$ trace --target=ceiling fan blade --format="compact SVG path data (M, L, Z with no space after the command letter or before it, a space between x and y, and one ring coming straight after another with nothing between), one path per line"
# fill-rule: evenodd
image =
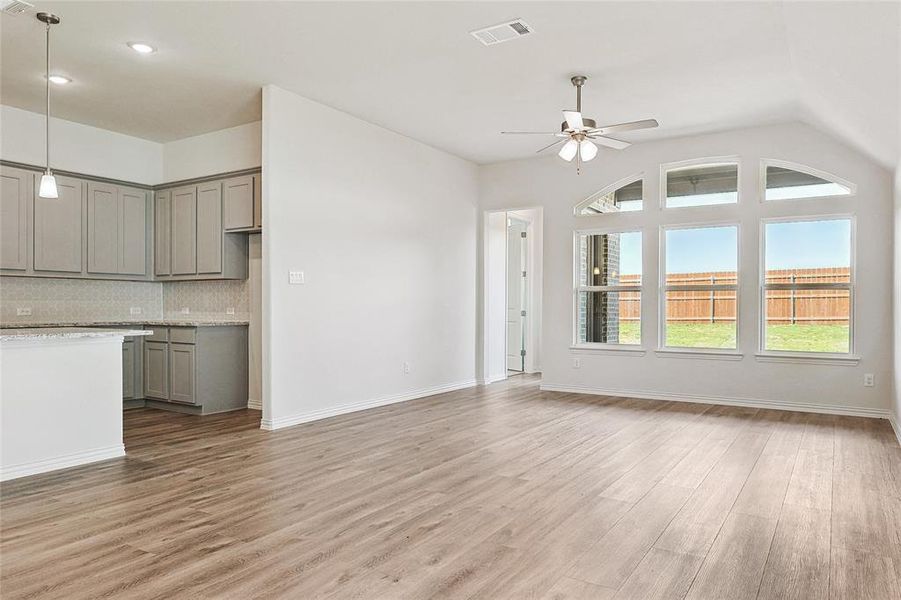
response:
M566 139L558 139L550 144L536 151L536 154L544 151L567 141Z
M501 134L506 134L529 135L558 135L556 136L565 135L560 132L555 131L549 132L522 131L521 131L502 131Z
M587 137L597 144L615 149L624 149L630 146L631 143L613 138L596 135L590 135Z
M581 130L585 127L584 126L581 113L576 111L568 111L564 110L563 112L565 120L567 124L568 129L576 131Z
M588 133L593 134L605 135L611 133L635 130L642 129L653 128L659 125L655 119L645 119L647 120L642 120L624 123L603 126L592 130Z

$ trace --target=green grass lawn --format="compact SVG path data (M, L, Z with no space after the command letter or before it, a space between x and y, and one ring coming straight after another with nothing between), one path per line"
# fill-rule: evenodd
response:
M848 353L849 331L848 326L836 325L787 325L770 325L767 329L767 349L771 350ZM730 323L673 323L668 326L667 335L667 346L674 347L717 348L735 348L735 325ZM631 344L640 344L639 323L635 322L620 323L620 343Z

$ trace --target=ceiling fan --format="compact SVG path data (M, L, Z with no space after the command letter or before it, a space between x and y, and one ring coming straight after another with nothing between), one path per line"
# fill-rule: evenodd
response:
M658 122L654 119L650 119L597 127L595 120L581 116L581 97L582 87L587 80L586 76L578 75L571 78L571 82L576 88L576 111L563 110L565 121L563 121L560 132L505 131L501 134L542 135L552 135L560 139L536 151L539 153L563 143L557 155L569 162L576 158L577 172L581 173L581 163L592 160L597 154L599 145L621 150L631 145L631 143L610 137L606 134L612 133L658 127Z

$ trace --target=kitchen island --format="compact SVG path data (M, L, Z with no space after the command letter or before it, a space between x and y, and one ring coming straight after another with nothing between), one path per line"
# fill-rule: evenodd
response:
M108 329L69 327L0 329L0 481L118 457L124 455L122 419L122 345L124 337L150 335L152 331L137 329Z

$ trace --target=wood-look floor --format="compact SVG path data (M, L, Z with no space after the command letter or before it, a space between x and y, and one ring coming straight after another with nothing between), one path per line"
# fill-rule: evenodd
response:
M24 598L294 598L510 598L601 599L708 598L901 599L901 451L886 421L785 412L542 392L533 378L522 378L367 411L270 433L260 431L258 411L199 417L143 409L126 413L127 458L6 483L2 487L2 598Z

